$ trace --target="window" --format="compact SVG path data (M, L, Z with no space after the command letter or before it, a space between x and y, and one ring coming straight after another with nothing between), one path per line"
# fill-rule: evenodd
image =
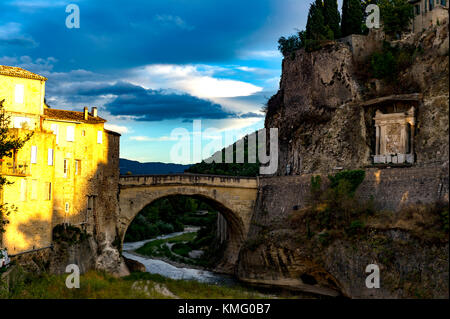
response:
M51 124L51 130L56 137L56 144L58 144L59 140L59 125L57 124Z
M420 15L420 5L418 4L416 5L415 6L415 13L416 15Z
M69 126L67 127L66 136L66 140L70 142L74 142L75 140L75 127L73 126Z
M21 182L20 199L23 202L27 200L27 181L26 179L22 179Z
M88 195L87 202L87 217L91 216L95 209L96 203L96 196L94 195Z
M31 146L31 161L30 159L31 164L36 164L37 162L37 146Z
M30 128L31 126L31 119L26 117L14 117L14 128Z
M441 5L446 6L447 5L447 1L445 0L441 0Z
M69 166L69 161L68 159L64 159L64 178L67 178L69 173L69 169L68 164Z
M15 87L15 103L22 104L24 103L24 85L20 84L17 84Z
M434 1L433 0L429 0L429 11L432 11L434 7Z
M38 189L37 191L38 185L38 181L36 180L32 180L31 187L31 200L37 200L38 196L37 195Z
M98 131L97 134L97 142L98 144L102 144L103 131L102 133L102 131Z
M48 166L53 166L54 153L53 155L53 149L48 149Z
M81 161L79 160L75 160L75 175L80 175L81 169Z
M84 137L86 135L86 131L84 130L83 129L81 135Z
M48 201L52 199L52 183L50 182L46 182L45 185L45 193L44 193L45 195L44 200L47 200Z
M65 204L65 212L68 213L69 213L70 207L69 203L67 201Z

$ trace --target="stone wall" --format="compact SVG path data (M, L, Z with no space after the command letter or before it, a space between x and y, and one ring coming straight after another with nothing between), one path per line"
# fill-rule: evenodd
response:
M245 245L240 254L238 270L239 279L256 284L272 285L332 296L340 294L354 298L404 298L415 297L411 287L417 288L426 297L440 298L448 296L448 234L446 241L439 243L428 243L415 236L407 229L400 226L390 226L386 220L380 229L373 228L369 237L355 241L344 238L333 241L331 245L310 250L310 240L292 225L291 215L305 207L310 191L311 173L300 176L270 177L260 179L260 187L258 199ZM444 168L389 168L384 169L366 169L366 177L356 193L364 200L374 196L376 209L391 210L396 217L399 209L404 205L419 203L433 203L437 201L448 201L448 170ZM380 265L382 274L382 289L369 290L365 286L365 266L375 262ZM327 181L326 176L322 176L322 181ZM382 244L376 241L383 237ZM384 260L386 254L389 264Z

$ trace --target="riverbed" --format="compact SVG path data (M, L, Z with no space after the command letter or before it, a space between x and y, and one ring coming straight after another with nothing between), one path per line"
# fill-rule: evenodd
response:
M125 257L139 262L145 266L147 272L154 274L158 274L165 277L178 280L193 280L205 283L209 283L223 285L233 285L238 282L233 277L212 272L206 270L187 267L177 267L169 263L162 260L135 254L134 251L149 242L161 239L166 239L189 233L196 232L201 228L197 227L186 227L183 232L177 232L138 242L124 243L123 246L123 251L122 255Z

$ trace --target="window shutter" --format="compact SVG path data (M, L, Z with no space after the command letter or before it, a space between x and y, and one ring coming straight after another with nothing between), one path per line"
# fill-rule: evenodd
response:
M102 133L102 131L98 131L97 134L97 142L98 144L102 144L103 131Z
M31 199L33 200L37 200L38 185L38 181L36 180L32 180L31 187Z
M24 100L24 85L20 84L17 84L15 87L15 103L22 104L23 104Z
M49 166L53 166L53 160L54 158L53 149L48 149L48 164Z
M75 133L74 135L75 131L74 133L75 129L74 126L68 126L67 129L67 133L66 140L70 142L74 142L75 138Z
M21 188L20 195L21 201L26 201L27 197L27 181L26 179L22 179L21 182Z
M31 162L32 164L36 164L37 162L37 146L31 146Z
M51 131L52 131L55 136L56 134L56 144L58 144L59 140L59 128L58 124L51 124Z

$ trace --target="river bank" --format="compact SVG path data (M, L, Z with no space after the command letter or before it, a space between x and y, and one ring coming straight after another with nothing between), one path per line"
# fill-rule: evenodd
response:
M209 283L219 285L225 285L229 286L238 284L238 281L231 276L214 273L214 272L198 265L193 265L175 261L163 256L154 256L150 257L137 253L136 250L151 242L166 240L187 234L196 232L201 228L197 227L186 227L184 232L178 232L142 241L129 243L124 243L122 255L127 258L138 262L145 266L146 272L163 276L170 279L179 280L192 280L204 283Z

